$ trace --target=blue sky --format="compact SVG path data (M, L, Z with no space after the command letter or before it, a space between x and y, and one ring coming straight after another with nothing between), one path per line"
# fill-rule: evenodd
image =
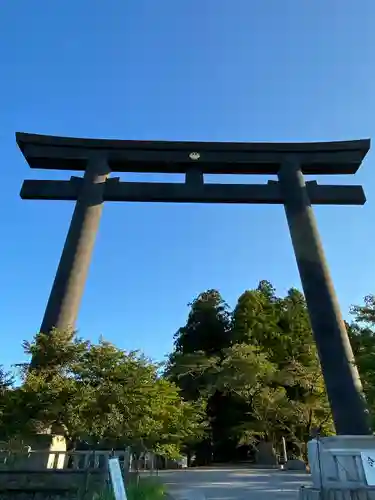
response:
M9 0L2 2L0 20L1 69L0 90L0 139L3 189L0 214L1 338L0 362L8 365L23 359L21 341L32 337L38 331L73 209L71 202L21 201L18 194L24 178L68 178L70 173L31 171L15 145L15 131L84 137L142 139L230 141L295 141L338 140L375 137L375 0L125 0L88 1ZM77 325L81 335L95 340L102 334L124 349L141 349L148 355L160 360L171 347L173 334L187 317L187 303L203 290L217 287L231 306L245 289L255 287L260 279L270 279L280 294L300 283L282 206L253 206L124 204L106 204ZM325 182L362 183L369 201L365 207L318 207L316 214L343 313L366 294L375 292L374 243L375 174L374 153L370 153L356 178L325 178ZM266 178L254 177L244 182L264 182ZM163 175L147 177L151 180L165 180ZM122 175L133 180L141 176Z

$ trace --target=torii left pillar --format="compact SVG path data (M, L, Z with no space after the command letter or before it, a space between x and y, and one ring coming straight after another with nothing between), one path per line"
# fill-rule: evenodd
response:
M76 203L70 226L54 281L41 326L40 331L47 334L54 328L61 330L74 329L82 297L102 212L103 204L103 198L106 180L110 173L107 159L103 156L97 154L88 159L84 176L81 182L81 190Z

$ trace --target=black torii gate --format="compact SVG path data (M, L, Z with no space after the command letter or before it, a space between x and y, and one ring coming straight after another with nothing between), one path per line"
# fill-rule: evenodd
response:
M31 168L84 171L84 177L71 177L68 181L24 180L21 192L22 199L63 200L76 201L71 223L41 326L41 332L49 332L54 327L61 329L74 327L78 312L104 201L219 203L245 203L284 204L294 250L329 398L337 433L347 435L365 435L371 433L366 405L352 351L324 254L311 204L363 205L366 201L362 186L320 185L315 181L305 182L304 175L336 174L355 174L370 147L370 140L310 143L219 143L197 142L131 141L72 138L16 133L17 144ZM119 178L108 179L110 172L185 173L185 183L120 182ZM278 175L278 181L270 181L266 184L204 184L204 174L251 174Z

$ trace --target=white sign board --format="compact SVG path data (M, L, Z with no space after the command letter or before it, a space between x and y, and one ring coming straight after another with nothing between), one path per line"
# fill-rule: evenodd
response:
M361 452L361 458L367 484L370 486L375 486L375 451L373 448L372 450L364 451Z
M118 458L110 458L109 461L109 470L113 489L115 497L115 500L127 500L126 492L122 474L120 464Z

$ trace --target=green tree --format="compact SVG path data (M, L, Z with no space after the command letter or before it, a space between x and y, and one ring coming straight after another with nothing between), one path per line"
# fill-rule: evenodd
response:
M360 376L370 412L372 423L372 427L375 428L375 329L375 295L369 295L364 298L364 304L352 306L351 311L355 321L346 325Z
M215 290L209 290L202 293L190 304L190 311L186 325L180 328L175 335L175 351L186 354L201 351L207 354L218 354L222 348L230 345L231 323L231 319L229 310L227 305L222 298L219 292Z
M39 333L31 343L24 342L25 352L33 358L32 366L20 365L23 383L14 393L11 408L19 431L25 437L51 426L66 435L72 447L76 441L84 440L97 447L131 446L136 451L152 450L176 456L186 441L193 440L202 433L202 405L183 401L176 385L160 376L160 366L153 363L137 352L127 353L102 339L96 344L81 340L71 332L60 332L55 330L47 336Z
M167 377L179 386L185 399L189 401L203 401L206 407L206 415L208 424L204 438L195 447L198 461L202 463L208 463L218 447L218 442L222 439L224 432L228 427L228 418L233 412L228 411L229 406L233 408L233 401L222 395L217 391L212 391L216 366L222 355L222 351L231 344L231 316L228 307L217 290L209 290L200 294L190 305L190 310L186 324L178 330L175 336L174 350L169 359L166 371Z
M363 305L355 305L351 307L351 314L355 316L355 321L358 323L367 324L365 325L374 327L375 323L375 295L372 294L365 296Z
M14 378L12 374L8 371L4 369L5 368L0 364L0 440L6 440L11 430L8 426L10 422L12 417L11 410L11 402L13 397L14 391Z
M292 448L304 453L306 444L314 427L319 427L326 435L333 431L332 420L304 296L297 289L291 289L285 297L278 297L271 283L263 279L256 289L245 291L240 297L231 315L219 293L210 291L200 295L193 301L186 325L177 332L175 349L169 359L167 373L181 388L185 397L190 400L205 398L207 402L207 419L210 425L203 448L217 460L235 458L240 445L250 446L258 439L271 440L275 445L284 435Z
M270 343L277 331L278 310L277 309L278 301L274 294L273 286L268 281L261 281L257 289L245 291L239 298L233 312L232 343L247 343L251 345L264 345L266 341Z
M236 396L241 403L243 413L237 415L237 421L232 423L233 427L232 432L237 436L238 444L246 444L251 445L260 437L270 440L274 438L270 434L275 431L273 424L275 419L276 406L271 410L271 398L266 402L266 394L270 396L275 392L271 387L277 375L277 366L268 359L267 355L256 346L244 344L236 344L225 350L223 359L218 368L216 378L217 389L226 396Z
M253 401L249 416L263 424L262 435L269 439L279 440L282 435L288 439L293 447L298 446L303 452L304 444L309 438L311 431L314 427L321 427L323 432L330 433L332 429L332 421L317 353L311 330L308 312L303 294L292 288L284 298L277 297L270 282L262 281L256 290L250 290L241 295L233 313L233 338L257 347L259 353L263 353L274 366L274 379L262 384L261 390ZM245 429L259 430L259 426L250 419L241 424Z
M25 354L31 358L31 363L24 363L17 365L20 372L22 383L15 393L13 399L14 413L17 417L17 427L23 436L32 435L36 432L43 432L47 427L65 434L71 441L74 437L74 427L71 423L77 419L76 414L79 410L74 403L77 390L74 374L74 370L88 347L88 342L79 339L73 331L59 331L55 329L49 334L40 333L34 336L32 342L24 341L23 346Z
M143 356L136 352L127 353L102 339L98 345L90 345L75 372L75 377L79 387L90 388L90 395L84 399L84 406L80 414L81 432L93 437L108 446L121 445L130 445L134 448L171 452L177 453L185 440L193 438L195 434L200 432L200 412L198 407L183 401L176 386L159 375L160 366L151 362Z

